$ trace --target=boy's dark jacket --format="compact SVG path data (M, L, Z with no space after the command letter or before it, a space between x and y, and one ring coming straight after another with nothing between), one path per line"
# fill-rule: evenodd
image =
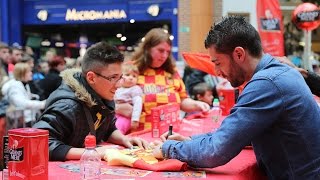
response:
M70 69L61 73L63 80L63 82L59 88L50 95L46 103L46 108L44 112L33 127L49 130L49 159L52 161L64 161L67 153L72 147L79 148L83 148L85 136L89 134L90 128L85 113L84 108L88 108L92 116L93 121L97 121L100 116L101 120L99 127L96 130L97 143L107 140L112 133L116 130L115 124L114 107L114 102L101 99L89 85L79 71L74 69Z

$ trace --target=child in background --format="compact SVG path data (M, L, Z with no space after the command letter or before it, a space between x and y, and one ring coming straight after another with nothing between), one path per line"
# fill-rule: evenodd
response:
M193 88L191 97L196 100L202 101L207 103L211 108L213 103L213 99L212 88L206 83L199 83Z
M124 103L128 103L132 104L133 107L132 116L128 118L123 116L119 114L116 114L117 119L116 123L116 127L124 134L126 134L130 132L130 130L134 130L138 128L139 126L139 121L142 109L142 90L137 84L137 80L139 73L138 68L133 64L129 62L123 64L122 69L123 77L122 75L123 80L122 87L118 88L116 91L114 99L116 104Z
M213 101L214 95L213 97L212 87L207 84L208 83L202 82L197 84L193 87L193 88L191 92L191 98L195 100L201 101L206 103L210 106L210 110L213 106ZM195 112L189 112L185 114L185 118L188 119L192 119L208 115L209 111L208 113L202 113L198 111L193 111Z

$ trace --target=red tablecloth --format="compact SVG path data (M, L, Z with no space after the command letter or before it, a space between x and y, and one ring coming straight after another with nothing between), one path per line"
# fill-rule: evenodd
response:
M252 149L243 149L240 154L233 159L228 163L226 165L215 168L209 169L195 169L207 172L206 173L206 178L208 179L235 180L233 179L242 180L254 180L258 179L260 180L267 179L258 168L256 164L256 160ZM79 161L70 161L66 162L49 162L49 179L51 180L80 179L80 174L75 172L71 172L58 166L65 163L74 163L78 165ZM152 172L143 178L148 179L157 180L164 179L164 172ZM102 175L100 179L141 179L137 177L132 177L109 175ZM105 161L103 163L103 167L115 169L113 168L119 168L130 169L127 167L107 166ZM193 179L192 177L187 179Z
M244 180L257 179L262 180L267 178L258 168L256 163L256 159L253 150L249 148L250 149L244 149L233 159L228 163L222 166L216 168L206 169L189 169L192 170L196 170L205 171L206 177L208 179L220 179L227 180L231 179ZM192 135L213 130L219 126L221 122L214 122L209 118L202 118L188 121L183 121L181 128L179 133L186 135ZM69 161L65 162L49 162L49 180L63 180L80 179L80 174L75 172L71 172L66 169L60 167L60 165L65 164L79 164L79 161ZM164 172L153 172L143 177L146 179L150 179L155 180L160 179L164 179ZM121 176L110 175L103 174L100 179L142 179L138 177ZM151 137L151 131L143 131L143 132L131 134L131 136L136 136L144 138L148 140L156 140ZM107 166L103 160L103 168L107 168L114 169L118 168L127 169L131 169L123 166ZM180 178L169 178L172 179L182 179ZM186 178L189 179L197 179L195 178Z
M208 169L189 169L192 170L197 170L206 171L206 179L221 179L225 180L232 179L244 180L257 179L262 180L267 178L258 168L253 150L249 148L250 149L244 149L233 159L228 163L222 166L216 168ZM179 133L186 135L192 135L210 131L214 130L220 126L221 121L217 122L212 121L211 117L202 117L204 118L189 120L184 120L181 126ZM49 162L49 180L61 179L70 179L72 178L79 179L79 173L74 173L67 170L59 167L59 164L73 162L71 163L80 163L77 161L69 161L67 162ZM131 136L137 136L145 139L151 141L156 139L151 137L151 131L142 131L131 134ZM146 179L150 179L155 180L160 179L164 179L164 172L153 172L144 177ZM136 177L117 176L111 175L102 175L102 179L141 179ZM118 167L110 166L108 167L104 161L103 166L107 168L120 168ZM172 179L182 179L180 178L169 178ZM127 167L119 167L122 168L129 168ZM223 120L223 118L220 119Z

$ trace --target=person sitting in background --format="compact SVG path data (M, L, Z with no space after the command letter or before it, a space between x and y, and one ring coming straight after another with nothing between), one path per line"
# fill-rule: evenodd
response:
M186 88L189 94L191 95L193 91L193 88L198 84L204 82L208 84L211 87L212 95L217 98L218 96L217 88L216 87L222 80L222 78L217 76L213 76L202 71L196 69L192 69L192 70L189 75L188 78L186 78L185 82Z
M212 94L212 89L207 83L201 82L203 83L198 83L198 84L194 86L191 96L194 100L197 100L202 101L206 103L212 107L213 99L214 98Z
M40 80L39 85L39 86L43 91L43 96L46 100L48 98L51 93L59 87L62 81L62 79L60 76L60 72L64 70L66 62L62 56L55 56L51 59L53 60L48 61L49 67L50 68L48 73L45 77L44 79Z
M9 71L8 67L10 63L10 55L9 50L10 50L9 46L5 43L4 42L0 42L0 58L1 68L2 70L0 71L4 73L1 73L1 76L5 76L7 77L6 80L9 79L9 77L8 79Z
M14 46L10 48L9 52L10 54L11 60L10 62L14 65L20 62L21 62L22 57L23 55L23 51L21 47L18 47Z
M28 83L31 93L34 94L33 100L34 99L39 100L43 100L47 99L43 97L43 91L39 85L39 81L34 81L32 77L32 80L28 81ZM24 53L22 57L21 62L26 63L30 66L31 69L35 68L34 67L34 58L31 56L25 53Z
M35 71L33 75L33 80L36 81L43 79L44 79L47 74L48 74L49 70L49 66L47 61L40 59L37 65L36 66Z
M212 94L212 89L207 83L203 82L196 84L193 88L193 90L190 97L195 100L201 101L207 103L210 107L211 109L213 106L213 98L214 98ZM207 116L209 114L205 113L200 113L196 111L194 111L185 114L185 118L190 119L194 118L196 117L190 115L199 114L199 117L203 116Z
M23 52L23 51L21 47L19 46L12 46L9 51L10 55L10 63L8 65L8 72L9 78L13 78L13 71L15 64L19 63L19 61L20 63L22 58Z
M176 133L168 137L168 140L154 148L154 156L158 158L172 158L187 162L189 166L200 168L213 168L227 163L238 154L247 144L251 142L259 167L266 172L269 179L320 179L320 109L301 75L294 69L281 63L269 54L263 54L261 40L256 29L242 17L238 16L223 17L222 22L214 24L207 36L205 44L214 63L216 72L230 82L233 87L237 87L247 82L235 105L232 109L230 115L226 117L221 125L216 131L189 137L185 137ZM165 140L168 133L164 133L160 139Z
M34 67L34 58L31 56L25 53L23 53L21 60L22 61L20 62L27 63L30 67L32 71Z
M315 95L320 97L320 76L313 72L308 71L302 68L300 68L294 65L288 58L284 57L277 57L277 58L279 61L292 67L299 71L304 78L312 93Z
M114 99L116 104L127 103L131 104L133 108L132 115L131 117L126 117L119 114L116 114L117 119L116 123L116 127L124 134L126 134L132 130L134 130L133 131L139 127L139 121L142 109L142 95L143 93L141 89L137 84L137 79L139 75L139 73L138 69L135 65L130 62L126 62L122 67L123 79L122 87L118 88L115 93L115 97Z
M30 88L28 84L28 82L32 80L32 74L31 67L26 63L24 63L20 62L15 65L13 73L14 77L14 78L5 83L2 88L2 93L11 105L13 105L15 109L19 110L23 110L24 120L25 123L27 127L31 127L31 125L35 122L37 113L39 113L39 110L44 109L45 105L45 100L41 101L37 100L33 100L34 97L37 97L37 95L31 93Z
M131 149L134 144L142 148L148 147L148 143L145 141L136 137L131 137L125 136L116 128L115 124L116 120L114 110L114 102L113 100L116 89L122 84L122 76L121 67L123 60L123 56L116 48L111 46L104 42L100 42L88 48L83 58L82 66L82 70L72 69L68 69L62 73L63 82L59 88L54 91L47 100L46 109L33 127L48 130L49 132L49 159L52 161L62 161L75 159L79 160L84 150L84 141L86 136L90 133L95 135L97 144L104 141L125 146ZM103 158L107 146L96 147L99 153Z
M175 66L171 51L172 47L172 43L169 37L170 36L166 30L159 28L153 28L145 36L144 41L140 43L139 47L132 57L132 60L139 70L138 85L143 89L143 108L140 123L139 130L146 129L151 129L151 109L158 106L170 103L179 103L181 110L186 112L199 111L203 111L207 112L210 108L208 104L203 102L194 100L188 97L184 84ZM132 108L129 103L125 104L116 105L116 113L129 117L132 115Z

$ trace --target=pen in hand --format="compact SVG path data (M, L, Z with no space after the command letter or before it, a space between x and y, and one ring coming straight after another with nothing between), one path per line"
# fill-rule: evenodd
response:
M166 137L167 140L169 136L173 134L173 127L170 123L169 128L169 130L167 135L167 139Z

